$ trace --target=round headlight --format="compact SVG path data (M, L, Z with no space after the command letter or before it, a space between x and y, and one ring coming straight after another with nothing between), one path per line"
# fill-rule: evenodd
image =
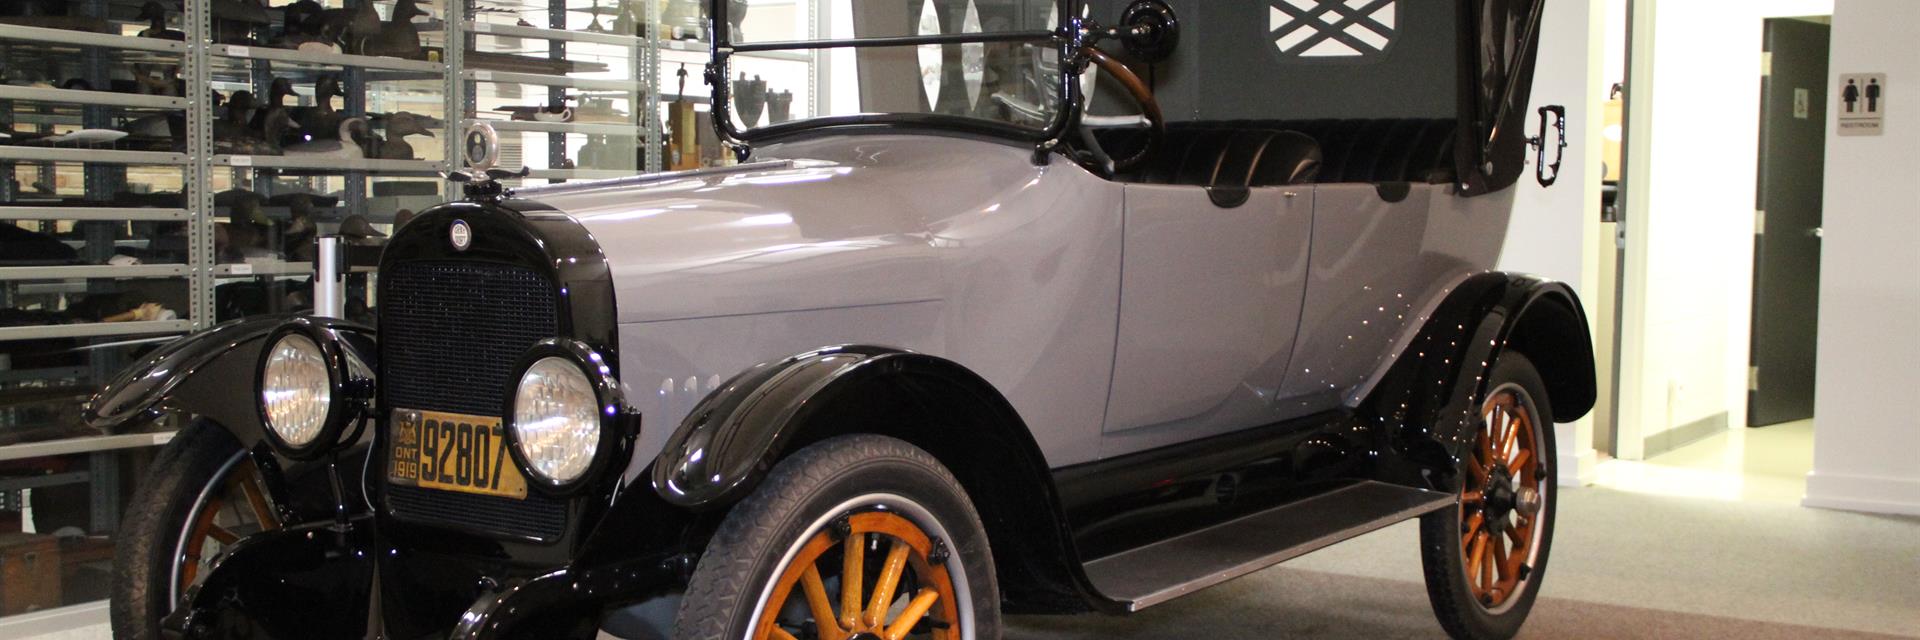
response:
M313 444L325 428L332 402L331 394L332 380L326 357L319 345L307 335L297 332L287 332L271 345L261 371L260 389L263 412L269 429L284 443L295 448L304 448Z
M514 441L529 470L551 485L565 485L580 479L592 465L599 448L602 424L598 399L594 386L579 366L562 357L550 356L535 361L525 369L515 390L511 420Z

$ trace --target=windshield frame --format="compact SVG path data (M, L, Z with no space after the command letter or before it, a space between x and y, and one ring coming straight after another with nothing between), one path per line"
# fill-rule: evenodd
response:
M712 123L723 143L734 149L738 161L746 161L753 143L824 129L857 128L909 128L986 135L1034 143L1038 155L1059 146L1064 133L1079 116L1078 109L1081 104L1079 51L1085 44L1087 29L1072 8L1080 0L1056 0L1063 21L1052 30L1038 30L861 38L733 43L727 15L729 0L709 0L708 23L712 54L704 75L711 88ZM743 131L734 125L730 95L731 57L736 53L780 51L1010 42L1047 43L1059 48L1059 103L1045 129L1033 129L991 119L931 113L871 113L805 118Z

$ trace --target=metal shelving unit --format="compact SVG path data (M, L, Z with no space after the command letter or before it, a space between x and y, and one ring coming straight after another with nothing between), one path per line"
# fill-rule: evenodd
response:
M657 31L659 3L639 0L634 6L642 9L641 23L634 33L615 33L602 26L601 3L587 0L525 0L506 2L486 1L488 12L474 11L474 16L459 23L462 40L477 51L517 44L527 55L570 70L560 73L463 67L460 72L466 121L485 120L503 135L503 149L533 169L527 179L549 181L622 177L661 169L656 77L659 63ZM521 107L539 107L571 97L583 112L589 99L610 109L599 117L566 122L515 120L489 114L496 102L480 105L480 101L519 102ZM575 61L590 60L602 69L574 67ZM631 9L620 0L613 0L614 12ZM516 18L529 24L508 23L493 18ZM606 121L608 115L625 121Z
M409 59L213 43L212 0L183 0L169 22L186 35L184 41L132 36L144 26L128 20L143 0L77 0L76 15L111 16L114 34L0 24L0 54L78 65L91 86L111 90L0 83L0 131L63 132L79 128L114 128L139 115L170 114L185 122L185 147L0 144L0 169L20 182L0 180L0 222L59 233L59 240L82 254L76 263L0 265L0 310L25 300L59 301L132 287L170 286L184 290L174 319L0 327L0 342L160 335L205 329L219 321L219 287L234 283L300 280L312 264L289 255L219 256L216 226L236 223L227 208L214 206L216 192L248 186L265 197L297 191L338 195L340 207L315 211L315 219L329 223L348 213L365 213L377 225L400 209L416 211L458 191L457 184L437 185L438 198L409 191L378 192L371 187L380 181L438 178L461 153L458 132L472 121L486 119L524 152L518 161L534 167L529 182L625 177L662 168L659 84L662 51L704 55L705 45L660 40L658 3L650 0L421 0L432 16L414 21L430 55ZM341 78L343 115L404 109L438 118L433 138L410 138L418 160L215 153L212 134L220 109L200 91L150 96L115 84L133 64L177 68L180 85L267 96L272 77L287 77L296 83L289 107L312 106L312 82L325 73ZM571 122L511 120L476 103L542 105L565 94L611 106ZM151 251L158 229L178 229L181 259L107 265L115 251ZM608 21L603 5L630 2L640 27L627 34L580 28L582 20ZM87 366L62 368L63 376L100 380L125 365L124 358L102 356ZM0 362L0 378L31 381L57 372L9 369ZM385 14L393 0L321 0L329 9L376 1ZM579 164L582 147L592 144L610 164ZM284 222L290 214L288 206L267 206L261 213ZM138 196L147 191L180 191L174 202ZM59 184L57 193L32 192L28 183ZM469 50L487 51L481 66L467 66ZM165 186L145 182L165 171ZM502 6L517 12L502 22ZM524 65L501 54L529 57ZM521 17L539 26L509 23ZM80 181L85 195L73 196Z

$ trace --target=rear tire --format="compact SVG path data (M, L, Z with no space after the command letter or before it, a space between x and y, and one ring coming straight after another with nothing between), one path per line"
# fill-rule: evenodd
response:
M157 455L130 506L116 538L110 616L114 637L123 640L152 640L160 638L160 621L178 606L188 587L204 577L205 568L226 545L214 538L244 535L278 525L252 466L240 444L221 426L201 419L184 428Z
M1443 628L1455 639L1511 639L1524 623L1537 596L1549 557L1557 498L1557 470L1552 413L1540 373L1524 355L1512 350L1501 355L1491 371L1486 397L1480 399L1480 417L1460 457L1461 499L1457 505L1421 517L1421 547L1424 572L1432 607Z
M986 534L975 509L953 475L928 453L898 439L871 435L837 437L807 447L778 464L756 491L726 517L701 558L678 611L672 636L677 640L729 640L800 637L824 627L888 637L887 630L911 630L906 637L948 640L1000 638L999 596ZM875 607L874 595L888 575L893 575L884 607ZM862 578L852 596L841 587L856 566Z

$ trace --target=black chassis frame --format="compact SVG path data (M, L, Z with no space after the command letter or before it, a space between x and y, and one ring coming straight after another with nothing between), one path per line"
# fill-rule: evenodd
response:
M1126 611L1090 581L1082 562L1228 520L1344 483L1377 482L1424 490L1455 492L1457 456L1474 423L1485 372L1506 348L1524 351L1542 369L1560 422L1583 416L1594 403L1593 358L1583 311L1565 285L1509 274L1486 272L1456 287L1361 406L1085 465L1050 470L1018 414L991 386L955 362L883 347L830 345L742 371L701 403L654 459L630 459L641 416L626 412L615 463L566 498L569 527L558 541L520 540L399 520L383 504L385 414L375 411L368 434L353 446L307 462L282 455L267 442L259 417L252 380L264 341L287 317L242 319L170 344L119 375L85 409L93 427L123 432L167 413L191 415L231 432L248 452L287 528L238 543L165 625L176 636L359 637L375 631L398 637L584 636L606 609L680 589L718 521L784 454L850 430L881 431L926 449L948 464L975 498L995 545L1005 608L1017 612ZM545 269L564 299L560 338L579 340L607 357L618 377L613 289L602 251L577 222L536 202L488 197L431 208L395 235L381 269L410 260L487 260ZM1490 155L1497 171L1468 173L1462 182L1496 191L1519 175L1524 148L1517 125L1491 128ZM311 317L342 349L379 370L375 328ZM940 126L941 122L855 120L755 132L765 137L892 126ZM475 226L476 246L456 255L442 240L454 218ZM1489 109L1463 91L1463 110L1503 124L1524 119L1523 110ZM1230 476L1238 487L1230 501L1208 491ZM725 82L718 82L715 103L725 105Z

